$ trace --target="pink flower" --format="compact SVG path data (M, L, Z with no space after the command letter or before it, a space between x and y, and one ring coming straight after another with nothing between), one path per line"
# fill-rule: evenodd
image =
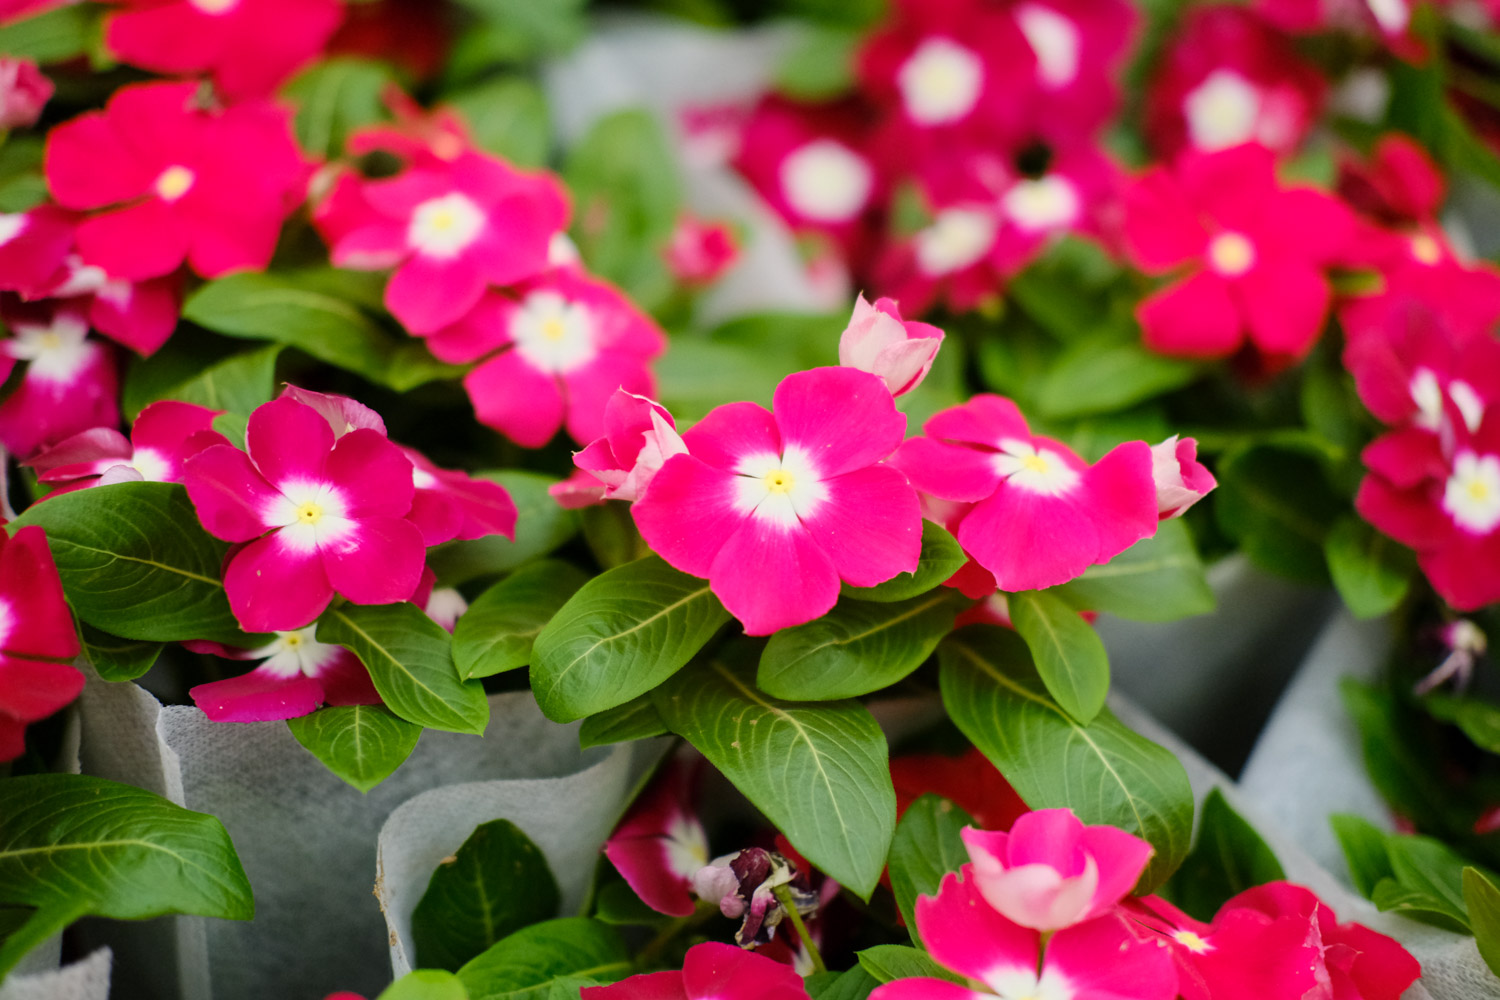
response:
M78 656L80 649L57 570L42 529L34 526L18 529L11 538L0 529L0 762L14 759L24 753L24 731L27 724L47 717L71 702L84 687L84 677L77 669L62 662Z
M412 464L397 447L372 428L356 429L336 439L323 415L292 399L279 399L258 407L250 417L247 434L248 454L228 445L213 446L187 461L186 488L208 533L228 541L246 544L231 555L226 568L225 585L231 608L243 627L250 632L289 631L311 624L337 592L356 604L389 604L410 599L420 580L426 552L419 529L405 518L413 502Z
M1134 1000L1172 1000L1178 995L1178 976L1170 953L1160 942L1139 940L1121 917L1113 913L1069 926L1048 936L1044 947L1042 932L1014 923L989 905L977 886L973 866L966 865L958 872L944 875L937 897L919 896L916 907L916 921L924 945L937 963L983 986L987 993L935 977L898 979L875 988L871 1000L983 1000L993 994L1003 1000L1101 1000L1119 998Z
M514 296L491 291L469 313L427 340L434 356L454 364L484 359L463 379L479 420L527 448L542 447L564 426L578 443L590 442L605 433L605 405L617 389L648 395L655 389L647 364L665 348L665 338L659 327L615 287L572 268L559 268L514 289Z
M149 356L162 346L174 332L181 310L182 274L178 272L138 282L111 279L102 269L88 265L75 253L69 253L51 282L36 298L79 299L80 308L86 307L90 325L99 332L143 356Z
M49 188L59 204L77 210L109 209L81 221L75 234L80 257L116 280L137 281L169 274L186 260L203 277L215 277L236 270L264 268L269 262L283 221L301 198L308 169L290 133L290 112L264 100L248 101L212 113L200 106L196 82L129 85L115 92L103 111L90 112L51 130L44 161Z
M1161 443L1152 447L1153 477L1156 488L1158 513L1162 519L1180 517L1217 485L1215 478L1197 459L1197 442L1192 437L1184 440L1174 435Z
M1288 31L1296 33L1312 33L1330 28L1361 33L1377 33L1395 53L1406 59L1420 59L1425 49L1411 32L1412 0L1255 0L1253 8L1271 22Z
M397 268L386 290L386 307L413 333L425 336L459 320L476 306L487 285L506 285L534 276L547 267L549 243L566 224L568 211L565 193L552 175L523 173L495 157L467 151L449 162L426 157L395 178L363 182L358 191L363 200L363 214L344 205L338 225L327 231L335 266L368 270Z
M920 550L921 518L917 497L901 471L880 461L900 444L906 422L880 378L848 368L821 368L791 374L776 388L772 413L751 402L718 406L683 436L690 452L668 459L631 511L646 543L678 570L709 579L713 591L751 635L761 635L817 618L835 605L842 580L854 586L870 586L916 568Z
M50 80L40 72L35 62L28 59L5 57L0 59L0 129L26 128L35 124L40 116L42 109L54 92L54 87Z
M678 283L691 287L701 287L712 283L725 273L737 260L739 253L738 243L733 229L726 223L705 221L691 215L684 215L679 219L664 253L667 266Z
M966 828L961 832L972 862L972 882L983 899L998 912L1017 924L1045 932L1071 926L1109 912L1135 885L1154 851L1147 841L1108 825L1086 826L1068 809L1045 809L1025 813L1018 818L1008 833Z
M1166 355L1213 358L1231 355L1248 339L1275 366L1303 357L1321 333L1333 295L1325 270L1343 255L1353 231L1353 218L1337 200L1310 188L1281 188L1275 179L1273 155L1262 147L1247 145L1216 153L1184 156L1174 175L1159 167L1145 173L1126 193L1125 237L1132 262L1151 274L1164 274L1186 268L1188 274L1145 299L1137 309L1147 346Z
M895 460L919 490L942 499L975 504L957 524L956 537L966 552L993 575L1000 589L1011 592L1047 588L1075 578L1091 564L1103 563L1156 530L1158 514L1150 448L1143 441L1120 444L1091 467L1060 441L1033 435L1013 401L984 393L966 404L940 412L925 423L924 436L906 441Z
M789 967L752 952L718 942L704 942L687 950L682 970L635 975L610 985L583 987L581 1000L806 1000L807 994L801 977Z
M12 336L0 341L0 382L9 375L17 361L27 363L19 385L0 404L0 445L25 459L38 450L94 427L115 427L120 421L116 367L109 346L88 337L88 323L75 310L51 309L50 304L35 308L5 309Z
M211 428L212 420L221 412L178 401L159 401L144 408L136 418L129 438L110 427L95 427L65 440L33 457L27 464L37 471L39 481L54 488L48 496L94 486L129 481L182 482L186 460L210 446L230 443Z
M289 384L281 392L281 398L290 399L312 409L326 420L336 439L354 430L361 429L375 430L382 438L388 434L383 420L376 411L347 396L314 392Z
M634 501L644 495L647 485L669 458L687 452L687 446L675 428L675 422L664 407L650 399L619 389L610 398L604 413L604 435L574 455L574 463L592 482L604 484L595 502L610 499ZM565 487L561 492L571 496L574 491Z
M839 364L875 374L882 379L894 397L915 390L930 371L944 336L943 331L932 325L915 321L903 321L897 303L889 298L879 298L873 306L861 294L857 300L849 323L841 336L839 347Z
M605 844L604 853L634 891L651 909L673 916L687 916L694 913L693 876L709 862L708 840L691 804L693 776L681 762L674 760L655 778Z
M472 540L497 534L513 541L518 510L508 493L498 483L472 478L461 471L442 469L413 449L401 447L401 451L412 464L412 479L415 491L411 509L407 516L421 531L425 545L430 546L455 539Z
M72 243L73 226L69 214L51 205L44 204L27 212L0 215L0 289L18 292L27 297L37 297L45 293L56 280Z
M219 94L230 99L265 96L303 64L319 54L341 21L344 13L341 0L112 0L124 9L108 16L105 29L105 45L121 61L153 71L176 75L211 74Z
M1500 401L1500 344L1486 331L1457 331L1419 299L1401 297L1391 299L1378 324L1362 324L1350 328L1343 360L1367 409L1388 426L1410 426L1437 433L1454 414L1470 432L1479 428L1487 402ZM1373 319L1374 313L1365 311L1360 317Z
M261 664L246 674L195 686L188 694L209 719L216 722L250 722L283 720L307 715L321 705L364 705L382 702L365 667L351 651L315 640L315 625L295 630L276 632L275 640L255 650L233 650L211 643L192 643L189 648L238 660L262 660Z

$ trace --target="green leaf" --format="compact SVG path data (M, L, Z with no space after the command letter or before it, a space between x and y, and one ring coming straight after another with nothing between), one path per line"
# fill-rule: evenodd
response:
M283 89L283 95L290 99L295 111L293 130L299 145L303 150L320 160L334 160L342 155L348 135L355 129L378 122L386 117L382 92L396 80L384 63L348 56L339 56L317 62L294 77Z
M823 101L836 98L853 87L855 57L864 33L852 28L810 25L797 43L786 52L776 69L774 90L797 101Z
M1102 641L1093 627L1062 599L1045 590L1008 595L1009 610L1016 631L1024 639L1032 654L1037 672L1054 700L1075 720L1086 726L1102 709L1109 690L1109 661Z
M607 925L583 917L568 917L533 924L508 936L462 967L457 973L472 1000L525 1000L544 996L553 982L566 977L578 977L609 983L631 973L630 956L617 932Z
M717 661L682 671L653 692L653 701L669 729L688 740L754 804L812 864L866 900L878 882L895 825L895 803L885 738L869 712L856 702L831 702L803 705L774 700L755 690L746 676Z
M957 613L970 602L959 593L946 588L896 603L844 601L819 619L773 633L761 654L756 682L760 689L774 696L794 700L830 700L860 696L888 687L917 669L951 630Z
M543 4L531 0L458 0L462 4L515 37L522 53L533 58L562 52L570 48L583 36L586 26L582 12L584 0L549 0Z
M1491 753L1500 753L1500 708L1472 697L1457 699L1452 722L1456 723L1465 736L1478 747Z
M302 717L286 720L291 733L302 746L324 763L333 774L363 793L377 786L403 763L415 748L422 731L421 727L398 717L383 706L348 705L326 707Z
M8 973L31 951L50 938L63 932L75 921L89 914L91 902L85 895L69 898L61 898L33 910L7 910L7 913L25 914L19 925L0 935L0 985Z
M251 889L228 835L217 818L185 809L147 791L94 777L66 774L45 774L10 778L0 783L0 904L38 907L38 912L19 935L38 943L63 924L84 913L120 919L142 919L178 913L248 921L254 912ZM21 944L12 949L9 941L3 959L10 963L20 958Z
M1071 808L1085 823L1114 825L1150 841L1156 852L1141 879L1139 889L1146 892L1161 884L1187 855L1193 820L1193 796L1185 770L1173 754L1122 725L1106 707L1086 728L1075 721L1048 696L1020 636L998 626L976 626L963 629L939 646L941 691L948 713L960 730L992 761L1031 808Z
M1423 891L1406 886L1394 878L1386 878L1377 883L1371 896L1372 901L1381 912L1394 912L1413 920L1439 927L1460 934L1470 933L1466 920L1456 917L1447 903Z
M412 913L412 933L419 965L455 971L500 940L525 927L556 916L561 901L557 884L542 852L516 825L503 818L478 825L452 858L444 861L432 875L426 890Z
M537 637L532 655L531 682L538 704L549 718L563 723L621 705L655 687L685 665L730 618L706 582L676 570L655 555L605 572L589 581L567 601Z
M30 59L42 64L65 61L86 54L99 36L99 12L89 5L80 4L61 7L5 25L0 31L0 52L10 56Z
M103 680L114 682L133 680L145 674L153 666L163 647L162 642L128 640L112 635L85 623L80 623L79 634L85 657Z
M390 388L402 393L434 381L460 379L468 370L465 366L449 364L438 359L432 354L425 342L418 338L397 345L390 354L388 369L383 381Z
M1493 974L1500 976L1500 888L1476 868L1467 866L1462 872L1462 880L1465 906L1480 955Z
M63 494L33 505L7 527L11 532L35 524L44 529L70 605L82 621L122 638L163 642L212 638L244 644L245 638L230 611L220 575L227 544L205 533L184 488L177 483L127 482Z
M650 738L667 734L668 731L648 692L622 705L588 717L583 720L579 732L580 749L586 749L595 746Z
M459 619L453 633L453 651L460 677L465 679L485 677L527 665L531 662L534 641L542 629L565 603L589 578L571 564L553 560L545 560L524 567L480 595Z
M890 580L872 587L853 587L846 584L841 588L841 596L866 601L889 602L902 601L928 592L953 575L966 562L967 557L952 535L934 522L923 520L922 547L917 570L913 573L902 573Z
M192 364L191 358L176 359L166 350L132 365L126 384L125 409L134 415L151 403L161 400L177 400L247 417L258 406L270 400L275 393L275 365L283 348L278 344L232 355L208 365L194 364L188 377L173 378L182 361Z
M1216 599L1206 580L1205 571L1188 530L1181 520L1162 521L1154 537L1139 541L1104 565L1091 566L1081 577L1048 591L1064 599L1076 609L1100 611L1135 621L1170 621L1213 611Z
M1401 835L1386 837L1386 849L1394 879L1403 888L1400 907L1383 906L1378 885L1374 901L1381 910L1392 908L1420 911L1426 916L1446 917L1468 930L1468 919L1463 900L1463 871L1467 864L1461 856L1441 842L1428 837Z
M1330 817L1330 823L1343 851L1352 882L1358 891L1367 898L1372 897L1376 886L1381 880L1394 877L1386 849L1387 834L1364 818L1353 814L1335 814Z
M547 101L539 88L529 80L517 76L489 81L451 96L446 101L463 116L474 142L480 147L521 167L541 167L546 165L551 145L551 125Z
M1210 921L1225 902L1245 889L1286 878L1285 873L1275 855L1252 826L1233 810L1218 788L1213 788L1204 801L1197 842L1170 884L1172 901L1191 915L1203 921Z
M226 412L214 418L211 424L211 429L222 435L236 447L244 449L247 441L248 419L245 415Z
M1393 610L1409 590L1416 567L1414 557L1410 550L1376 530L1358 516L1348 515L1337 522L1325 538L1324 547L1330 575L1344 602L1354 616L1361 619L1373 618Z
M476 681L461 681L453 661L450 635L411 603L373 606L346 605L330 609L318 620L317 640L347 647L364 663L383 702L400 718L429 728L483 736L490 710L482 686Z
M481 472L479 477L498 483L509 493L518 510L514 542L497 535L476 540L450 542L430 550L428 561L443 586L457 586L479 577L509 571L536 557L552 551L571 539L578 530L577 512L561 508L547 490L557 479L521 470Z
M898 822L889 855L889 878L897 904L914 943L921 945L914 910L919 895L935 896L944 875L956 870L969 860L966 848L961 838L961 830L974 821L952 801L927 793L911 804Z
M1165 357L1148 350L1137 341L1119 342L1114 334L1101 334L1072 343L1047 373L1035 393L1035 406L1039 415L1051 419L1063 419L1121 410L1187 384L1198 377L1200 369L1194 363Z
M450 972L433 969L418 969L407 974L385 989L376 1000L469 1000L461 980Z
M618 878L604 884L596 894L594 919L613 926L662 926L672 923L676 918L660 913L648 906L624 880Z
M961 977L939 965L923 951L905 946L889 944L864 949L856 954L860 967L881 983L913 977L935 978L957 983L964 982Z
M1232 450L1220 461L1214 511L1219 525L1261 569L1319 586L1327 583L1324 542L1335 519L1347 510L1347 502L1331 493L1319 458L1308 450L1255 442Z
M812 1000L865 1000L881 982L859 966L846 971L818 973L806 978L804 984Z

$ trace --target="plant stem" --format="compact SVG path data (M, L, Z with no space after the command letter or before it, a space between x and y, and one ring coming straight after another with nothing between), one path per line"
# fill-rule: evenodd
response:
M827 968L816 945L808 931L791 895L790 888L784 884L773 888L773 893L789 918L801 941L809 953L815 972L826 972Z

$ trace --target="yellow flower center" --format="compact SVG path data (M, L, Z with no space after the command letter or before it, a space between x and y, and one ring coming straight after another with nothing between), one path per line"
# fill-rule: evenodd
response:
M1184 947L1196 954L1203 954L1213 949L1204 938L1192 931L1178 931L1173 936L1176 941Z
M40 352L49 352L56 351L62 348L63 344L63 340L59 334L51 330L47 330L39 335L36 339L36 343L37 347Z
M1208 256L1213 269L1225 276L1238 276L1249 270L1255 262L1255 250L1253 244L1242 234L1231 232L1226 232L1216 236L1210 245Z
M322 507L315 502L309 501L300 505L297 510L298 523L310 525L316 524L322 516Z
M156 181L155 189L159 197L168 202L173 202L184 196L194 184L195 178L193 171L181 165L173 165L163 171Z
M541 332L546 339L552 341L560 341L565 335L566 329L562 321L555 317L549 317L541 322Z
M439 233L449 232L455 228L458 220L455 212L448 208L442 207L432 212L427 221L431 231Z
M295 650L300 647L303 641L302 636L295 633L284 636L284 645L291 650Z
M1410 242L1411 253L1416 260L1424 265L1433 266L1439 263L1442 257L1441 248L1437 240L1424 232L1413 237Z
M784 469L777 469L767 473L763 478L769 490L775 493L785 493L791 490L794 484L794 477Z
M1039 454L1034 454L1023 457L1021 460L1023 466L1027 469L1037 473L1044 474L1048 472L1049 467L1047 461Z
M1466 490L1470 498L1476 502L1485 502L1491 498L1491 490L1489 484L1479 477L1474 477L1466 485Z

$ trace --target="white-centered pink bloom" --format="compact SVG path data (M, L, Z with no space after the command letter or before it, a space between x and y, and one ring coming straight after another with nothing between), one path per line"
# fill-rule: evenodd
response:
M923 436L905 442L895 460L919 489L941 499L973 504L957 524L956 539L981 566L993 574L1000 589L1009 592L1047 588L1073 579L1093 564L1104 563L1140 539L1154 535L1159 519L1151 449L1142 441L1120 444L1091 467L1062 442L1032 434L1018 408L1009 399L982 393L961 406L941 411L925 423Z
M101 268L86 264L78 254L69 252L60 268L41 292L26 297L78 300L79 308L86 308L90 325L100 333L143 356L150 356L167 341L175 329L180 315L182 296L182 273L177 271L162 277L133 282L110 278Z
M872 305L861 294L857 299L850 321L839 341L839 359L841 365L865 371L880 377L894 397L915 390L930 371L944 336L943 331L932 325L916 321L903 321L897 302L888 298L880 298Z
M1179 517L1217 486L1215 478L1197 459L1197 442L1194 438L1181 439L1178 435L1174 435L1152 448L1153 476L1156 488L1158 513L1162 519Z
M33 526L17 530L11 538L0 528L0 762L14 759L24 753L24 730L28 723L45 718L71 702L85 685L82 673L64 662L78 656L80 648L57 571L42 528Z
M4 310L11 336L0 340L0 381L9 376L17 363L26 365L19 384L0 404L0 445L22 458L30 458L37 450L94 427L114 427L119 423L118 378L110 346L88 336L88 323L76 309L53 309L50 303Z
M687 446L676 430L675 422L665 408L651 399L619 389L611 396L604 413L604 434L574 455L574 464L599 488L583 503L585 486L558 484L561 488L552 494L565 506L581 506L609 499L632 501L640 499L651 480L669 458L687 452Z
M511 284L531 277L546 269L552 237L567 225L567 197L554 176L521 171L492 156L466 151L449 162L425 157L397 177L365 182L356 190L363 200L362 217L348 195L337 200L337 225L326 231L332 242L332 260L336 266L369 270L397 268L386 290L386 307L414 334L427 335L459 320L475 306L488 286Z
M401 451L412 463L412 479L415 491L411 509L406 517L421 530L424 543L429 546L456 539L471 540L497 534L513 541L518 511L507 491L497 483L471 477L460 471L440 468L414 449L402 446Z
M36 124L43 108L54 92L54 86L32 60L10 57L0 57L0 129L26 128Z
M854 586L871 586L915 569L920 551L921 517L916 493L899 470L881 461L900 444L906 422L880 378L848 368L820 368L788 375L775 390L772 413L748 401L717 407L683 436L690 452L669 458L631 510L647 544L677 569L710 580L713 591L750 634L765 634L821 616L836 603L842 579Z
M1108 825L1085 826L1068 808L1029 811L1018 818L1008 833L965 828L961 833L973 865L970 880L989 905L1015 923L1045 932L1071 926L1105 914L1134 887L1154 851L1148 841Z
M634 975L611 985L583 987L581 1000L807 1000L808 995L801 976L790 967L753 952L719 942L704 942L687 950L681 970Z
M693 776L689 768L675 759L654 779L604 845L604 853L644 903L660 913L686 917L694 912L693 876L709 862L707 836L692 807Z
M94 486L129 481L182 482L186 459L209 447L230 442L212 429L212 421L221 411L178 401L159 401L144 408L134 421L129 438L110 427L96 427L69 438L41 452L25 464L37 471L39 481L52 488L49 496Z
M17 292L26 298L39 297L48 291L63 267L73 238L72 216L55 206L45 204L25 212L0 214L0 290Z
M262 660L259 666L245 674L195 686L188 694L212 722L251 722L283 720L307 715L321 705L379 704L381 700L365 667L353 653L339 646L323 643L315 639L315 625L295 630L277 632L272 642L253 650L230 649L211 643L192 643L189 648L237 660Z
M336 439L325 417L306 405L284 398L262 405L251 414L247 432L248 454L226 444L209 448L187 461L186 488L207 531L220 539L246 544L230 557L224 576L231 609L247 632L291 631L312 623L337 593L358 604L383 604L409 600L420 582L425 551L420 530L406 518L415 496L411 463L394 444L372 428L360 428Z

